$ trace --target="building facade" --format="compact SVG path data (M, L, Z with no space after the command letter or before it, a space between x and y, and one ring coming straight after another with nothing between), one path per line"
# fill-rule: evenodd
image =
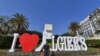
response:
M96 32L100 31L100 8L97 8L96 10L89 15L82 21L80 22L80 26L81 26L79 31L82 32L82 35L87 38L90 37L95 36L93 35L98 34Z

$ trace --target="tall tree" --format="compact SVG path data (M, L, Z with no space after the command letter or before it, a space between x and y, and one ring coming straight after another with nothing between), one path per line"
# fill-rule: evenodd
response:
M12 20L11 18L10 22L14 31L20 33L21 33L27 30L29 26L29 22L28 21L24 15L19 13L15 13L17 14L13 15Z
M5 33L6 35L7 33L8 32L10 31L9 19L11 19L7 16L0 16L0 28L1 32Z
M63 36L72 36L68 33L70 32L66 32L61 35Z
M79 22L72 22L69 27L69 30L71 30L72 35L76 36L77 34L78 36L78 31L80 27L81 26L77 23Z
M0 18L0 33L2 33L2 25L4 20L3 19L1 15Z

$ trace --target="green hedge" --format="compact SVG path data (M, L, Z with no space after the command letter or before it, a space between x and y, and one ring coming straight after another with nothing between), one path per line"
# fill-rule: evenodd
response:
M1 35L0 36L0 49L3 48L10 48L13 40L13 36ZM87 45L93 47L100 47L100 39L96 39L98 40L95 39L93 40L86 40ZM19 41L17 41L16 46L17 48L19 44ZM48 40L49 43L51 43L51 40Z
M5 48L10 48L13 40L13 36L1 35L0 36L0 49ZM18 42L17 40L17 45L15 46L18 46Z
M0 35L0 48L10 48L13 38L13 37L10 36Z
M87 45L91 47L100 47L100 39L95 39L91 40L86 40Z

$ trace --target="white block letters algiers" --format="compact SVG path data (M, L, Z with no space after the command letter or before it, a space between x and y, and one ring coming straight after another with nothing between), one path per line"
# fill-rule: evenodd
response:
M50 51L59 51L57 50L62 51L87 51L87 45L86 45L84 37L78 36L74 37L66 36L59 36L56 43L54 41L55 37L52 33L52 25L50 24L45 24L45 28L44 28L42 41L41 45L37 48L36 47L35 51L40 51L45 44L46 44L48 38L49 39L52 41L52 48L51 46ZM10 47L9 52L14 52L15 50L15 46L17 38L19 35L18 33L14 33L14 37L11 48Z

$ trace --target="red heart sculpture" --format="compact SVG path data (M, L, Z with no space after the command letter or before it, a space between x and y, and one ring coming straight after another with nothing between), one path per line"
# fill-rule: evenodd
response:
M27 33L23 33L25 34L21 35L19 41L22 47L22 51L25 52L31 52L33 49L34 51L39 41L39 36L37 34L33 34L31 35Z

